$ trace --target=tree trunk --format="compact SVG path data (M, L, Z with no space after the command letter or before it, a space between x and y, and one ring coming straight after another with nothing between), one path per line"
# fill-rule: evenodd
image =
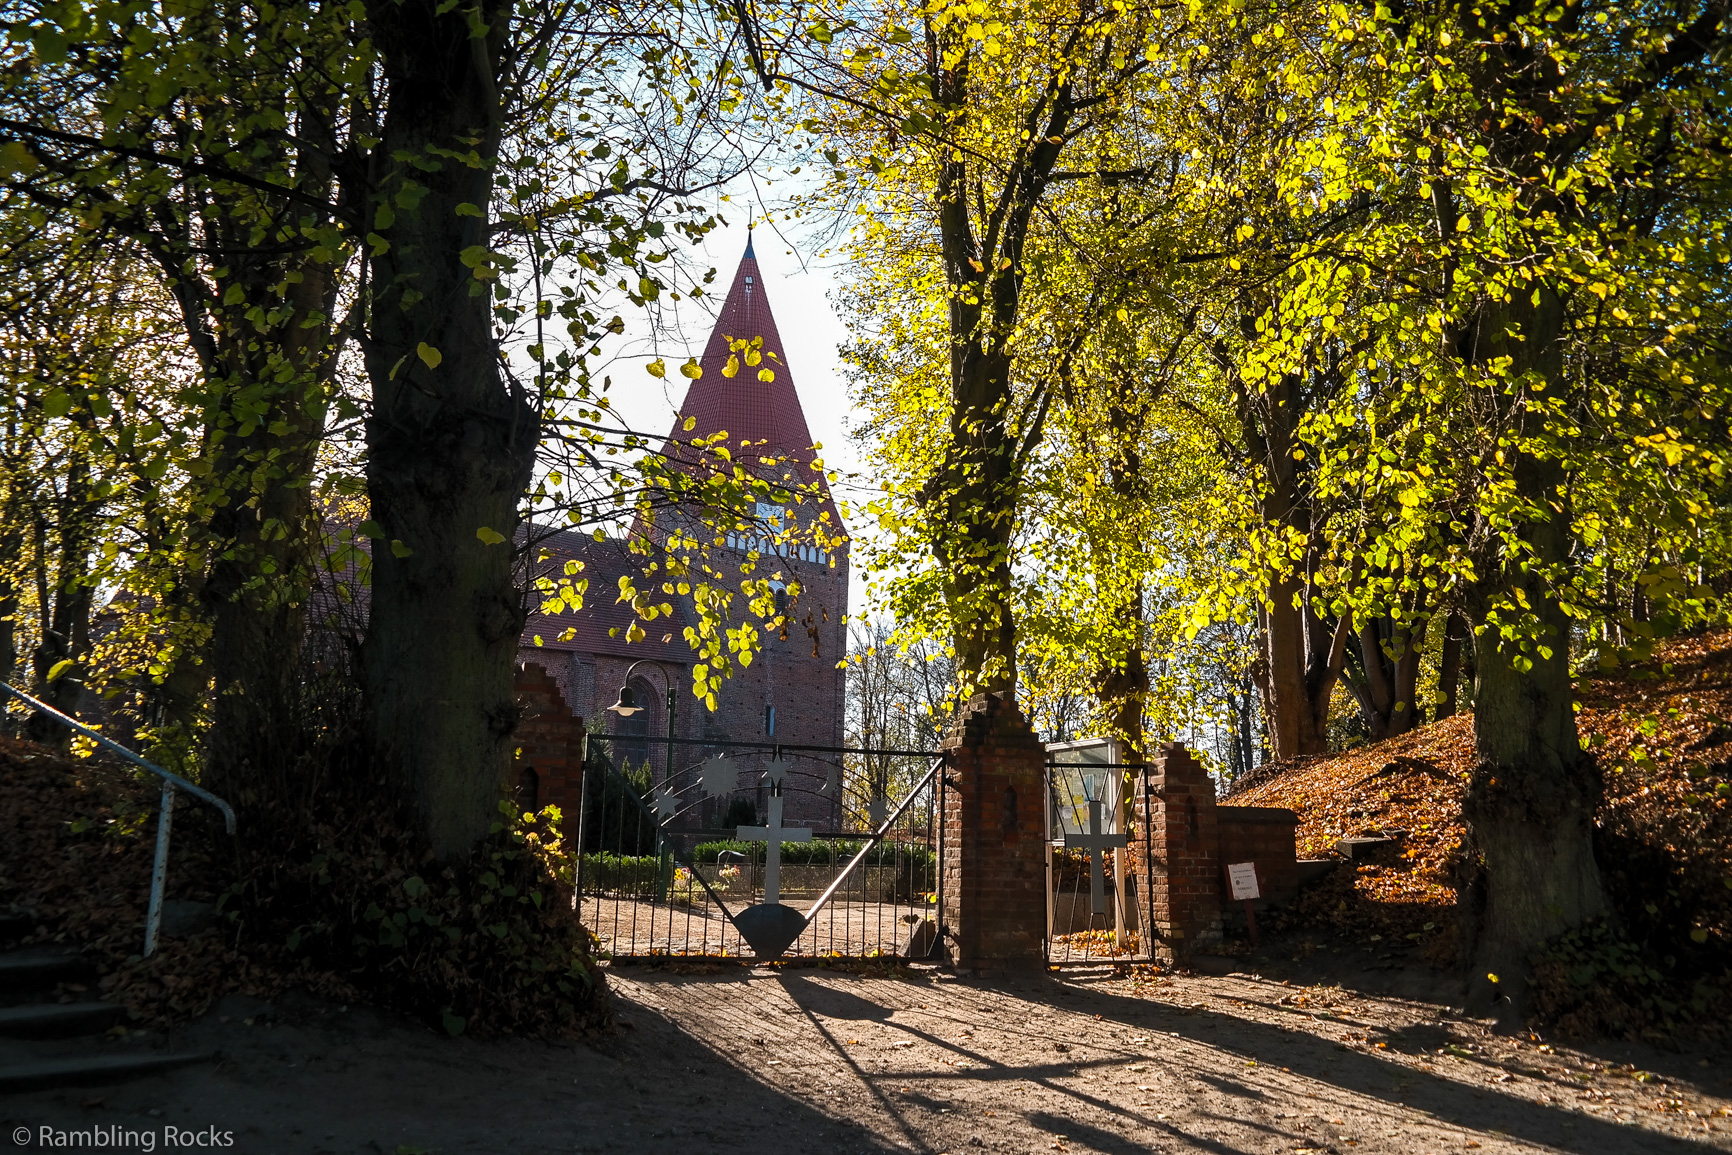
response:
M942 574L958 667L966 694L1014 691L1016 673L1016 635L1012 550L1020 493L1019 434L1030 445L1038 434L1039 418L1019 433L1012 418L1011 341L1020 317L1024 248L1035 210L1043 198L1074 112L1073 76L1056 77L1041 111L1028 114L1041 131L1008 169L999 170L946 143L934 194L938 233L950 300L947 324L950 354L951 413L945 455L922 495L931 532L933 558ZM928 82L945 119L959 123L973 114L974 96L967 53L952 67L938 68L939 52L928 55ZM969 205L991 199L998 207L984 215L977 233ZM987 196L983 187L990 178L1003 181L1002 191ZM942 35L954 39L962 35L955 26Z
M35 693L43 702L65 714L75 715L84 685L82 659L90 649L89 627L95 592L90 575L90 555L95 535L94 516L100 503L92 499L92 476L88 454L75 448L69 455L64 495L57 515L55 573L52 590L39 607L42 627L40 640L33 655ZM63 750L69 746L73 732L61 722L41 714L32 715L25 732L34 741Z
M1309 597L1309 586L1296 574L1275 578L1269 586L1270 606L1265 610L1260 671L1265 680L1264 698L1272 758L1276 760L1323 753L1328 749L1327 725L1330 700L1340 673L1346 633L1351 621L1345 616L1335 622L1333 632L1308 608L1296 607L1293 601Z
M1420 714L1416 704L1420 651L1423 638L1423 624L1418 639L1411 629L1392 618L1385 617L1366 622L1359 631L1359 679L1344 678L1374 742L1409 732L1418 724Z
M374 297L367 366L375 397L368 429L370 512L385 534L374 546L370 622L362 653L371 742L378 764L396 776L436 855L460 855L488 832L510 758L516 714L512 673L525 609L511 567L513 532L533 468L539 431L536 411L502 376L492 325L490 268L474 246L486 246L499 115L496 81L500 42L511 11L497 0L474 9L449 10L431 0L375 1L368 10L382 59L389 100L376 156L390 166L380 200L396 205L394 221L374 229L389 246L369 260ZM484 40L470 39L469 20L491 29Z
M18 662L16 616L19 609L18 589L8 566L0 566L0 681L11 683ZM0 509L0 557L15 559L20 555L23 544L23 535L12 519L10 510ZM0 714L5 704L0 702Z
M309 483L326 420L323 377L331 332L327 318L332 305L329 273L313 262L301 262L285 303L277 293L287 271L278 263L252 264L237 256L229 284L242 290L243 300L225 307L217 338L219 386L212 391L227 405L247 404L250 414L225 413L227 428L212 439L213 481L219 494L210 525L215 555L200 594L210 619L209 674L214 684L207 767L213 789L245 801L257 791L256 775L268 767L280 770L298 747L301 664L320 530Z
M1147 663L1140 640L1141 613L1141 584L1136 588L1136 630L1132 635L1132 642L1120 661L1104 665L1097 674L1097 693L1101 703L1110 708L1110 729L1121 742L1124 762L1141 761L1143 754L1146 701L1149 690Z
M1311 553L1301 562L1271 576L1267 594L1268 604L1261 609L1261 661L1257 668L1273 760L1326 752L1329 704L1341 669L1349 620L1346 615L1332 623L1319 618L1311 603ZM1261 393L1246 389L1224 343L1217 346L1215 357L1230 378L1242 434L1262 483L1258 486L1258 513L1265 526L1312 541L1311 511L1294 456L1302 410L1302 379L1290 373Z
M1568 621L1555 600L1533 588L1528 593L1546 627L1550 658L1534 650L1522 655L1513 644L1484 646L1478 656L1475 701L1476 766L1462 810L1474 850L1481 857L1485 899L1472 933L1474 966L1470 989L1471 1004L1484 1009L1502 994L1510 1021L1521 1022L1529 960L1535 948L1564 931L1605 913L1608 907L1593 849L1593 821L1602 788L1594 760L1581 748L1575 720L1568 656ZM1530 539L1550 557L1562 560L1563 531L1539 526Z
M944 472L944 518L935 549L946 576L947 601L953 614L953 640L960 669L977 692L1008 692L1014 688L1016 635L1010 559L1016 497L1012 480L1012 450L1009 420L1011 392L1008 356L970 348L963 356L952 413L950 459Z
M1462 667L1462 649L1467 628L1465 620L1460 613L1452 611L1446 620L1445 631L1440 654L1439 677L1439 690L1441 698L1435 717L1440 721L1454 715L1458 708L1458 696Z
M1143 757L1146 703L1149 692L1149 674L1144 647L1144 584L1139 578L1132 586L1118 610L1122 623L1123 653L1117 659L1105 662L1097 677L1097 700L1111 710L1111 728L1122 744L1122 762L1140 762ZM1145 432L1141 406L1131 392L1132 373L1123 372L1109 376L1108 388L1113 390L1108 408L1110 443L1107 448L1109 481L1116 500L1126 511L1149 502L1141 448ZM1110 549L1092 548L1098 566L1118 567L1120 561ZM1125 809L1122 820L1130 821L1133 795L1129 789L1122 791ZM1110 582L1100 581L1096 589L1110 589Z
M1607 911L1608 905L1593 849L1593 820L1602 790L1596 766L1578 740L1571 679L1569 620L1540 572L1568 563L1570 516L1563 469L1555 462L1524 453L1513 462L1511 507L1539 510L1516 527L1532 557L1519 566L1507 563L1474 593L1473 611L1485 627L1476 656L1475 719L1477 762L1462 809L1471 853L1478 856L1484 904L1467 920L1471 953L1470 1005L1483 1009L1500 1000L1504 1021L1519 1025L1524 1011L1528 968L1533 952L1546 941ZM1511 381L1518 382L1524 371L1554 387L1562 381L1561 333L1564 307L1554 291L1544 285L1535 292L1538 304L1517 293L1512 304L1483 313L1471 359L1482 364L1499 357L1511 357ZM1513 620L1521 603L1531 607L1533 639L1502 639L1495 616ZM1495 402L1517 406L1511 417L1518 426L1545 419L1525 410L1506 382Z

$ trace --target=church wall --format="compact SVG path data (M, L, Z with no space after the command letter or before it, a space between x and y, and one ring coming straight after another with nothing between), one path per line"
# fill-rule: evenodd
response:
M704 712L702 736L711 739L755 742L772 741L796 745L840 746L844 728L844 672L838 665L845 653L847 570L844 562L831 571L800 574L807 592L798 605L798 621L790 624L787 642L771 636L752 664L723 683L716 712ZM832 792L822 796L815 793L824 783L835 755L802 756L790 751L791 779L801 786L785 795L784 820L822 830L834 830L840 814ZM744 769L755 770L769 760L769 752L738 755ZM769 800L766 786L740 792L753 799L762 818ZM765 704L772 700L776 707L775 736L766 734ZM812 655L813 641L802 624L808 611L818 632L818 655ZM711 806L718 818L725 803Z
M690 694L690 666L659 661L639 667L633 678L654 688L647 701L647 734L656 739L666 735L666 670L676 690L675 733L681 739L839 746L844 732L845 676L839 664L846 650L846 565L839 564L834 571L801 575L808 592L798 605L799 622L790 624L788 641L770 636L752 664L723 682L714 713ZM607 654L589 654L527 645L520 648L519 664L533 663L542 670L567 712L577 719L600 717L606 730L613 733L619 719L607 712L635 659ZM840 815L833 793L818 795L836 755L818 755L823 761L790 753L793 780L801 787L785 796L785 821L824 830L835 829ZM725 749L677 745L674 758L676 777L688 773L698 762ZM717 829L728 800L707 801L693 816L691 825ZM734 753L749 782L769 759L768 750ZM761 819L767 809L767 788L761 785L739 792L754 801ZM659 781L664 771L666 744L651 742L651 760ZM765 703L773 699L777 708L773 739L765 730ZM809 611L818 634L818 656L802 622Z

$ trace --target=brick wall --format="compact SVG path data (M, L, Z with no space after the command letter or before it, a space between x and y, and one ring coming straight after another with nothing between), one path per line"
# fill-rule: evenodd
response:
M847 564L843 554L834 568L790 559L767 558L760 566L760 576L797 577L805 591L792 611L787 641L773 635L764 638L764 647L749 667L737 668L718 693L718 709L712 713L688 697L700 718L698 736L715 740L782 742L792 745L841 746L846 712L844 673L840 665L846 651ZM820 794L837 755L807 755L786 753L791 768L784 795L784 821L825 830L837 829L842 817L836 791ZM761 820L767 811L768 787L760 785L742 792L755 802ZM751 771L769 760L769 754L738 754L741 765ZM765 705L776 706L775 734L766 733ZM718 816L726 800L719 800L712 807Z
M1045 749L1010 697L984 694L975 696L956 717L941 747L950 755L945 769L943 911L952 936L946 947L951 962L966 967L1039 965L1043 957L1046 908L1045 785Z
M1299 816L1292 810L1270 807L1221 806L1217 808L1221 867L1249 861L1255 863L1261 899L1255 904L1257 909L1269 904L1289 901L1297 892L1299 883L1296 853L1296 827ZM1243 908L1241 904L1232 904L1235 913Z
M1218 806L1213 779L1182 744L1168 743L1156 753L1147 804L1148 840L1132 846L1147 855L1158 952L1180 961L1221 941L1224 920L1243 922L1242 904L1231 901L1226 866L1247 861L1256 863L1262 905L1288 900L1298 889L1295 833L1297 814L1281 808Z
M847 565L844 551L833 568L791 559L765 559L760 572L796 576L806 590L796 605L787 640L769 635L750 666L736 669L719 689L717 709L712 712L690 693L690 664L659 660L639 667L633 678L648 690L639 703L646 707L648 735L655 739L667 735L666 688L670 679L676 692L675 737L695 740L774 741L795 745L842 745L845 715L845 674L840 665L846 651ZM615 702L619 687L636 656L523 646L518 661L537 664L556 685L569 711L581 717L600 717L607 732L615 732L619 719L604 709ZM784 820L825 830L837 829L841 815L835 792L821 793L836 755L813 756L790 752L790 787L785 796ZM683 744L674 749L676 779L701 760L721 750ZM690 825L713 828L727 807L728 799L705 799L690 817ZM749 783L770 756L768 752L735 753ZM666 767L666 744L650 742L650 760L658 783ZM767 811L767 787L755 784L739 792L754 801L761 819ZM775 735L766 733L765 705L776 705Z

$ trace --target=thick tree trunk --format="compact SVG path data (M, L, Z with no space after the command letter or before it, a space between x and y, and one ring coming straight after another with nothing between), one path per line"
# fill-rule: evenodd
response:
M1111 728L1122 744L1122 761L1139 762L1143 759L1145 717L1149 686L1149 673L1144 648L1144 585L1140 579L1134 583L1118 609L1124 652L1116 661L1104 662L1097 679L1099 702L1111 710ZM1110 485L1120 508L1130 510L1149 501L1141 447L1145 432L1141 408L1130 389L1131 374L1124 373L1109 379L1109 387L1114 391L1108 414L1111 442L1107 447ZM1110 550L1096 550L1097 565L1106 568L1120 563ZM1125 809L1123 821L1131 819L1132 791L1123 791ZM1111 588L1111 581L1102 581L1099 588Z
M932 554L943 577L959 672L969 693L1014 691L1016 672L1016 634L1012 550L1020 494L1019 432L1013 423L1010 341L1019 323L1024 247L1033 217L1061 151L1074 106L1071 77L1058 78L1046 104L1042 129L1009 170L997 170L957 150L940 166L935 205L941 253L950 293L948 324L951 396L949 439L942 464L929 481L924 502L932 532ZM971 115L974 95L966 54L954 68L938 68L936 52L929 59L931 89L946 117L960 120ZM987 198L999 204L976 227L969 206ZM1002 179L1005 191L984 196L984 182ZM1038 434L1038 417L1020 436L1031 439Z
M1143 755L1146 702L1149 690L1148 670L1140 639L1141 588L1137 589L1136 609L1132 611L1137 617L1133 642L1119 661L1103 665L1097 675L1097 697L1109 712L1109 725L1114 735L1119 739L1124 760L1131 762L1140 761Z
M1594 816L1602 789L1595 762L1581 747L1576 726L1569 666L1568 621L1554 599L1532 588L1528 594L1548 632L1541 640L1550 657L1535 647L1523 652L1513 644L1483 646L1478 656L1474 715L1478 759L1463 810L1473 849L1480 856L1484 898L1474 933L1470 1002L1482 1009L1504 995L1509 1018L1521 1021L1529 959L1536 947L1566 930L1605 913L1608 908L1593 849ZM1533 536L1542 553L1561 560L1563 530L1548 526Z
M1517 527L1530 556L1506 565L1475 593L1473 608L1482 624L1494 615L1519 621L1520 605L1531 607L1531 638L1502 639L1495 619L1479 635L1483 642L1476 654L1475 715L1477 762L1463 807L1471 854L1478 855L1484 905L1468 914L1471 949L1470 1005L1485 1009L1501 998L1505 1022L1521 1022L1530 957L1540 945L1568 929L1606 913L1608 905L1593 849L1593 820L1602 790L1595 763L1579 744L1571 680L1569 620L1541 574L1568 563L1570 514L1563 471L1556 462L1524 454L1513 463L1513 501L1537 512ZM1534 305L1520 293L1503 309L1487 309L1470 356L1480 363L1509 356L1514 381L1525 371L1549 385L1561 385L1563 305L1554 292L1541 286ZM1544 418L1527 413L1513 388L1494 386L1518 427Z
M1258 668L1265 682L1263 691L1272 756L1275 760L1324 753L1328 748L1327 725L1330 700L1340 672L1349 618L1337 619L1332 632L1309 608L1295 607L1295 599L1308 597L1309 587L1296 574L1272 580L1269 593L1272 603L1263 614L1262 665Z
M1310 555L1284 572L1272 574L1261 614L1261 659L1257 671L1272 757L1277 760L1326 752L1329 704L1342 667L1349 619L1346 615L1332 623L1320 619L1311 605ZM1214 354L1232 382L1240 428L1259 476L1258 512L1264 524L1309 541L1313 538L1311 510L1294 455L1303 410L1302 379L1290 374L1260 393L1246 389L1223 343Z
M0 681L12 682L19 655L17 649L16 615L19 608L18 589L8 567L0 567ZM19 556L23 543L22 533L12 521L10 511L0 509L0 557L14 559Z
M369 4L389 96L378 157L392 166L381 191L396 217L375 230L390 246L370 259L374 296L367 363L375 405L368 427L370 511L386 537L374 545L371 614L362 659L374 755L401 783L436 855L462 854L488 832L512 750L514 662L525 609L513 579L512 543L519 505L531 477L539 430L535 410L503 380L492 325L489 270L473 246L486 246L499 112L495 85L499 44L510 11L499 3L449 11L432 0ZM471 41L470 20L493 29L486 40ZM460 215L460 206L477 206L483 215Z
M953 319L953 339L967 345L955 359L949 457L932 490L934 511L940 510L933 550L944 575L959 670L977 692L1009 692L1015 685L1016 628L1012 598L1011 541L1015 523L1014 448L1009 423L1011 399L1010 360L1004 352L981 349L978 310L964 310L972 315Z

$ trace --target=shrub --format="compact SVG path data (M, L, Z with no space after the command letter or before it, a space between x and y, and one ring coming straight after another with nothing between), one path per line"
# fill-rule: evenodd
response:
M622 855L596 852L583 854L581 881L585 893L603 892L620 896L653 897L658 893L665 860L655 855Z
M1551 941L1535 958L1529 994L1532 1023L1552 1027L1569 1037L1588 1038L1609 1034L1630 1037L1653 1032L1671 1032L1685 1022L1703 1024L1723 1019L1729 992L1713 982L1681 983L1669 977L1609 919L1602 919L1571 930Z
M750 798L736 797L731 799L719 823L720 827L727 828L742 826L753 826L759 824L755 804Z
M583 1032L606 1017L595 996L602 981L590 955L592 942L573 909L569 858L557 833L561 816L555 806L530 816L501 801L501 818L488 837L465 858L442 865L432 862L405 824L378 819L344 832L316 825L281 849L271 870L261 854L222 898L221 908L248 931L256 954L278 953L280 964L327 972L379 1003L411 1012L450 1031L559 1037Z
M606 1015L587 934L572 907L570 867L554 807L530 817L507 805L488 838L460 859L438 864L396 805L396 794L335 725L329 744L284 742L285 758L228 783L238 812L238 837L230 840L213 812L183 797L175 822L168 896L216 903L218 923L186 938L165 938L152 958L138 958L156 823L157 782L141 772L96 760L65 759L28 744L0 739L0 903L20 902L38 917L40 937L77 941L103 973L102 988L147 1022L173 1022L204 1012L218 996L234 990L269 999L294 986L340 1001L365 1001L406 1011L450 1032L570 1036L597 1026Z

